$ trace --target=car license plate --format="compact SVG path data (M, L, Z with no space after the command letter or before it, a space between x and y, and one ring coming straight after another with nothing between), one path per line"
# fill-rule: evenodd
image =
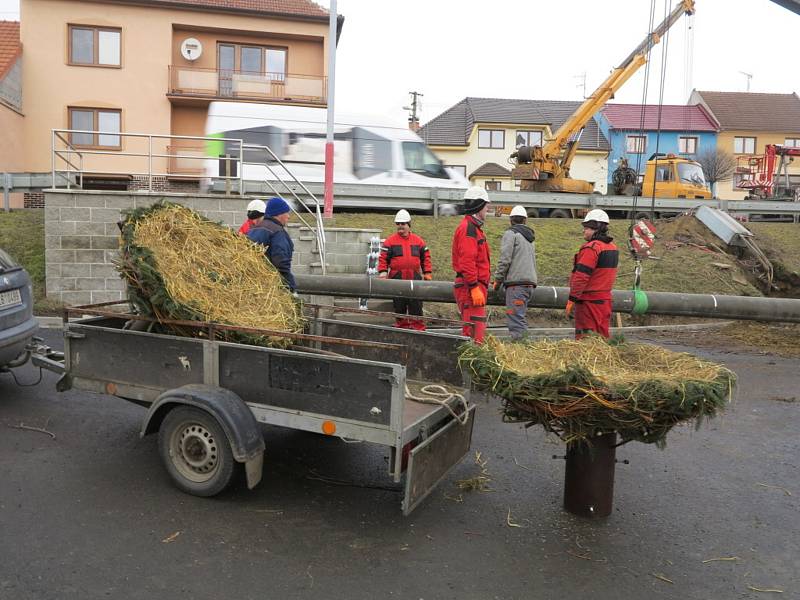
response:
M19 289L15 289L7 291L0 292L0 308L5 308L17 305L22 303L21 294Z

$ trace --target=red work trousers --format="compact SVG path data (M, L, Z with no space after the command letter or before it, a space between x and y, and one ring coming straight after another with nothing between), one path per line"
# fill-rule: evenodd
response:
M463 321L472 325L464 325L462 332L463 336L472 337L476 343L482 343L484 339L486 327L486 313L485 306L478 307L473 305L469 287L461 282L457 282L454 288L454 294L460 313L462 322ZM478 284L484 293L485 298L487 294L487 286L480 283Z
M610 336L609 329L612 310L611 309L611 300L585 300L575 304L574 308L575 330L575 339L580 339L591 333L596 333L608 339Z

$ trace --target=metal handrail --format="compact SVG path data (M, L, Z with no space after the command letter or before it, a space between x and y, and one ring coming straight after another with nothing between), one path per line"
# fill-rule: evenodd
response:
M153 158L178 158L207 161L209 157L153 151L153 140L193 140L207 142L233 142L238 145L238 156L224 156L218 160L240 162L237 176L216 175L215 179L238 180L239 194L244 195L243 171L246 164L264 166L292 197L309 213L315 216L316 226L310 225L296 209L292 209L302 223L314 233L321 260L322 273L326 274L326 241L320 201L290 170L268 146L246 144L239 138L132 133L127 132L69 129L52 129L51 161L52 179L54 188L59 177L65 179L67 190L72 188L73 172L82 187L84 172L85 156L123 156L147 159L147 171L113 171L109 174L148 177L148 191L153 192L153 176L195 179L197 174L169 173L169 165L165 173L155 172L153 166ZM71 141L76 133L97 136L107 135L120 138L120 147L122 138L138 138L147 140L147 152L135 152L119 150L103 150L91 148L78 147ZM297 185L302 188L315 205L313 210L273 168L270 163L277 163ZM262 163L245 162L244 150L265 152L266 160ZM269 180L264 181L277 197L282 195ZM66 168L60 170L56 160L63 162ZM59 140L66 148L56 148ZM74 155L78 155L78 165L74 164Z
M241 172L245 164L265 166L270 173L294 198L308 212L315 216L316 228L309 226L296 210L292 209L301 221L314 232L321 261L322 275L326 274L326 241L321 204L319 200L292 172L277 156L268 146L249 144L243 144L243 150L249 150L264 151L269 155L268 159L262 163L242 162ZM313 212L306 203L270 165L269 156L274 162L279 164L295 183L299 185L314 202L315 208ZM276 196L282 196L269 179L263 180Z
M174 155L153 152L153 140L193 140L207 142L233 142L238 145L238 156L223 157L219 160L232 161L239 161L242 155L243 140L236 138L156 134L93 130L67 129L52 129L51 166L54 187L59 178L67 179L67 189L71 189L72 185L71 175L74 168L82 182L85 171L84 166L86 156L123 156L147 159L147 171L111 171L110 174L148 177L148 191L152 191L153 176L166 176L178 178L197 178L196 174L188 175L177 173L155 171L153 167L153 158L170 158ZM148 152L132 152L121 150L103 150L76 146L71 140L72 134L86 134L96 136L108 135L123 138L139 138L147 141ZM241 171L235 176L216 175L215 178L238 182L239 193L243 195L244 189ZM80 160L78 169L67 157L74 154L78 155ZM209 157L201 156L180 156L182 158L205 161ZM66 165L66 169L59 169L58 158ZM56 148L59 140L66 148Z

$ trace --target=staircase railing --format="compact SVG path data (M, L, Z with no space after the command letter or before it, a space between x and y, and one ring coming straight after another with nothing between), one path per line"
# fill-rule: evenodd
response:
M309 225L300 213L292 206L292 211L297 215L301 222L313 232L317 243L317 247L320 257L322 274L326 274L326 239L322 214L323 208L319 200L292 172L277 156L268 146L247 144L243 144L243 152L251 151L264 153L266 161L260 162L245 161L242 154L242 172L244 165L265 166L273 180L265 177L264 182L276 196L284 196L274 183L278 184L287 194L292 196L299 206L315 217L316 226ZM285 177L301 187L313 204L313 209L289 184L270 163L276 163L286 173Z

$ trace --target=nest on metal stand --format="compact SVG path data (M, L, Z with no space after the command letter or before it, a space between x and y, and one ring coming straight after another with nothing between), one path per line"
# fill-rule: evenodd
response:
M280 274L265 257L262 248L224 225L216 223L181 205L163 202L151 206L127 211L121 227L121 254L115 266L126 283L129 301L139 314L158 319L164 329L179 335L203 335L202 330L172 325L168 321L197 321L292 333L301 333L304 324L300 306L283 283ZM227 339L256 345L285 347L293 343L291 338L232 331L226 333Z
M555 433L566 443L588 443L596 435L618 432L623 442L638 441L664 447L667 433L677 424L696 418L698 428L704 418L715 416L731 399L736 380L735 374L726 368L685 353L673 352L654 345L626 343L612 345L597 335L578 341L570 340L505 343L490 336L484 345L464 344L459 359L461 369L469 372L476 388L497 394L503 401L503 417L505 421L542 425L547 431Z

